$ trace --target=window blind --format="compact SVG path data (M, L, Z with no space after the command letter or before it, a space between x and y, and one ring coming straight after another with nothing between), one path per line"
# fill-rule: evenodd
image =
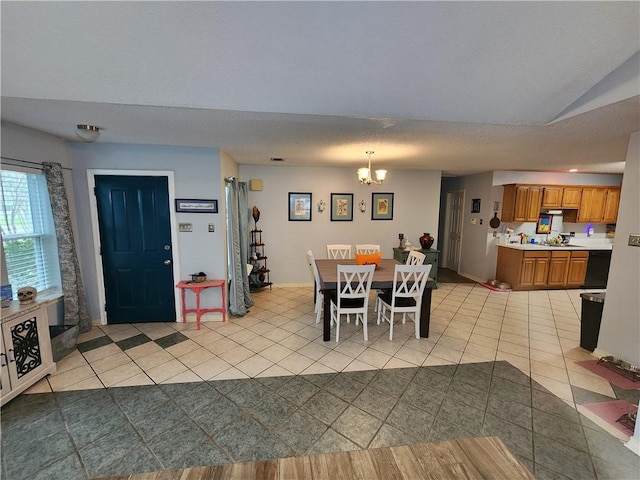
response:
M40 291L53 287L60 287L61 283L55 231L45 178L43 174L35 174L2 169L0 173L0 226L9 281L12 286L15 299L18 288L30 285Z

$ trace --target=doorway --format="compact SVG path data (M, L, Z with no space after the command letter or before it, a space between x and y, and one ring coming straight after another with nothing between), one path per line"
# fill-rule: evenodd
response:
M104 312L103 323L171 322L176 320L176 299L174 275L174 244L170 198L170 183L167 175L114 175L97 173L93 177L95 200L95 220L100 257L98 264L101 275Z
M445 222L445 232L443 258L443 267L451 270L457 273L459 268L463 220L464 190L452 191L447 193L447 198Z

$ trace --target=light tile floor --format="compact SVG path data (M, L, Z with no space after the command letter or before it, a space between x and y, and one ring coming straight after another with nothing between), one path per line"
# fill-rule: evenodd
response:
M30 393L124 386L323 373L506 360L572 406L575 402L572 386L614 398L615 393L608 382L578 366L575 362L594 358L589 352L579 347L581 290L517 292L494 292L476 284L441 284L433 293L431 329L429 338L414 339L412 322L395 326L393 341L388 341L388 326L375 325L375 312L369 312L369 342L363 341L361 328L352 324L343 324L341 342L323 342L321 325L314 322L312 288L275 288L254 293L255 305L245 317L231 317L228 322L203 322L199 331L194 323L157 323L96 326L79 338L80 349L58 362L58 371L32 387Z

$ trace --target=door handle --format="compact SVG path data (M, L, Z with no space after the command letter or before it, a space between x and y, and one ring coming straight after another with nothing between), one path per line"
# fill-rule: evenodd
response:
M169 259L167 259L163 261L164 265L169 265L171 264L171 260Z
M164 245L164 250L168 251L169 250L171 249L171 246L169 245Z

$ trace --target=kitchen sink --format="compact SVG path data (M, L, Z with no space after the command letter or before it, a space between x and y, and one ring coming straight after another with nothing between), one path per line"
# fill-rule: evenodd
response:
M581 245L571 244L550 244L546 245L542 245L546 247L557 248L569 248L567 247L576 248L585 248L585 247Z

